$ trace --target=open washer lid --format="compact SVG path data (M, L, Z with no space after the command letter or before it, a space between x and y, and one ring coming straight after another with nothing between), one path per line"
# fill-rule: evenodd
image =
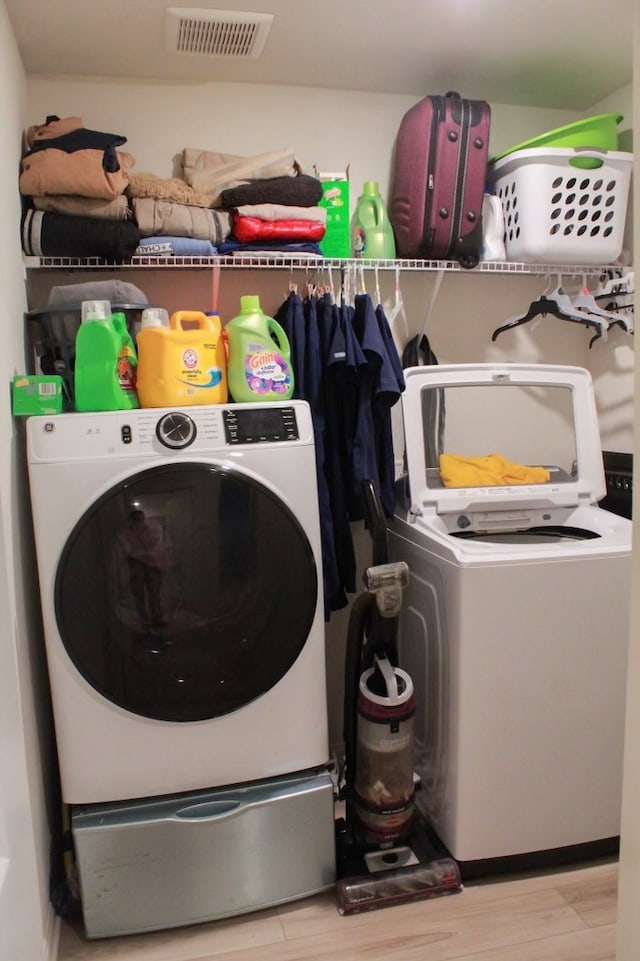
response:
M594 503L603 497L606 490L596 406L591 374L585 369L574 366L490 363L423 366L405 369L406 390L402 398L411 511L418 515L433 509L439 514L499 510L568 507ZM493 484L489 486L444 486L440 475L439 456L442 452L469 459L497 453L513 464L548 468L551 479L543 483Z

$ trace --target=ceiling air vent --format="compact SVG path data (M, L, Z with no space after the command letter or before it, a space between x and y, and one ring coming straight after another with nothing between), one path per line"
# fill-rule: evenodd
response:
M260 56L273 20L273 15L269 14L190 8L168 8L166 12L165 31L165 41L167 52L221 58L234 58L253 59Z

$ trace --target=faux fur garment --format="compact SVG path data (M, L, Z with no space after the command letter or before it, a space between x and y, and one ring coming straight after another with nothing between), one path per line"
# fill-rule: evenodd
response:
M126 194L131 198L148 198L193 206L209 208L213 206L213 198L196 190L183 181L177 178L162 178L154 174L145 172L141 173L130 174Z

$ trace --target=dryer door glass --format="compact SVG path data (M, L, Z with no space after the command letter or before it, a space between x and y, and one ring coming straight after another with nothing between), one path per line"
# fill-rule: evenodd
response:
M74 665L97 692L129 711L158 720L192 721L216 717L235 711L272 688L291 667L303 649L317 610L318 576L311 546L295 515L269 489L243 473L207 464L183 464L159 467L137 474L109 490L86 512L69 537L58 566L55 588L56 615L61 638Z

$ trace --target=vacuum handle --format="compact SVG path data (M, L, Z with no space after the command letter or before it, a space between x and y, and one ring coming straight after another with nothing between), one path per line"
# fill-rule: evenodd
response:
M375 655L374 659L377 666L381 672L385 682L387 693L387 698L395 705L398 701L398 695L399 697L397 678L395 671L392 667L387 657L379 657Z
M373 541L373 566L385 564L388 562L387 535L386 523L382 506L380 499L370 478L362 481L362 491L365 522Z

